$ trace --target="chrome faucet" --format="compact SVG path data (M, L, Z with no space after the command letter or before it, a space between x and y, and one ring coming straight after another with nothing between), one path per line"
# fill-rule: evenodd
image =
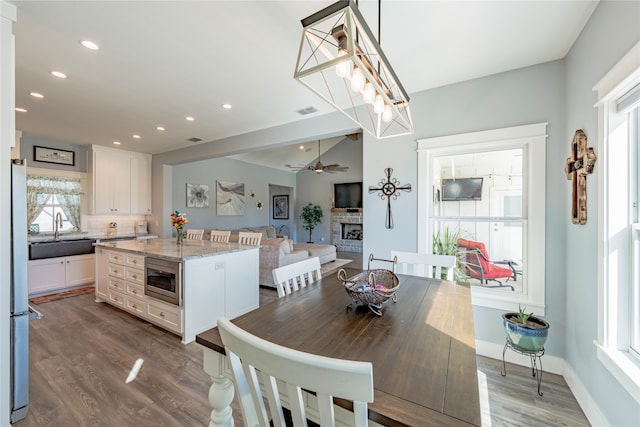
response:
M54 226L55 226L54 237L57 242L59 239L59 227L63 227L63 221L62 216L60 212L57 212L55 217L55 221Z

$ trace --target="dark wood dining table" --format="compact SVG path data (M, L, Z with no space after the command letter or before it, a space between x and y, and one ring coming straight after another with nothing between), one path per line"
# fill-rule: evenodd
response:
M370 422L388 426L457 426L481 424L473 319L470 290L468 286L444 280L399 275L400 282L396 302L387 301L380 317L361 305L345 307L352 301L335 273L294 293L261 306L257 309L235 319L233 323L255 335L275 343L302 351L330 357L371 362L373 366L374 401L368 407ZM209 425L230 425L231 413L230 404L234 395L231 372L217 327L197 335L196 341L204 346L204 368L213 381L209 396L213 409ZM335 401L339 405L349 409L348 402ZM359 270L347 269L349 277Z

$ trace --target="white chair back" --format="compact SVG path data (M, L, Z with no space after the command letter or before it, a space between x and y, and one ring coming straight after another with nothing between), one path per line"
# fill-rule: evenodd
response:
M319 257L314 257L295 263L283 266L272 270L274 281L277 287L278 296L282 297L322 278Z
M225 231L221 230L211 230L210 235L210 240L211 242L222 243L228 243L231 232L230 230Z
M203 236L204 233L204 229L187 229L185 239L190 240L201 240Z
M238 241L239 244L250 245L260 245L261 237L262 239L262 233L244 232L239 232L239 236Z
M363 427L368 424L367 407L374 397L373 388L372 365L368 362L352 361L325 357L299 351L278 345L255 336L233 324L227 318L220 318L217 323L219 332L229 359L235 383L237 395L243 412L244 424L248 426L269 426L269 420L265 404L266 400L274 426L285 426L285 421L280 398L281 393L287 396L287 405L290 410L294 426L306 426L308 414L304 407L310 407L308 400L315 400L314 405L319 415L319 424L323 426L335 426L335 412L333 397L345 399L353 402L353 412L341 411L339 416L350 415L349 425ZM261 384L264 389L264 397L261 389Z
M453 280L453 269L456 264L456 256L417 253L396 251L391 251L391 257L397 257L397 273L423 277L440 279L443 267L447 267L447 280Z

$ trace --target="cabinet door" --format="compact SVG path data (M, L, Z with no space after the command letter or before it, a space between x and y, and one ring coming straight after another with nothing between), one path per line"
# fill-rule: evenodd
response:
M53 258L28 261L28 281L29 295L49 293L61 289L65 288L65 268L66 270L65 256L58 258Z
M136 154L131 157L131 213L136 214L147 215L151 214L151 156L142 154L140 155Z
M108 214L113 213L111 165L111 157L109 152L97 151L93 151L93 196L94 214Z
M108 282L107 278L108 274L108 270L109 252L97 246L95 254L95 288L96 296L105 299L107 298L107 292Z
M130 159L129 153L118 150L95 150L93 154L93 205L95 214L129 214L131 211L131 182Z
M81 255L66 257L65 264L66 262L66 286L71 287L89 284L93 283L95 279L95 258L94 254L89 254L85 255Z

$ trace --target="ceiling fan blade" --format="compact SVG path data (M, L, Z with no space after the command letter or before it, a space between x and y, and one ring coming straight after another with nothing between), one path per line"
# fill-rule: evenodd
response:
M341 166L338 164L331 164L329 165L323 166L327 168L333 168Z

